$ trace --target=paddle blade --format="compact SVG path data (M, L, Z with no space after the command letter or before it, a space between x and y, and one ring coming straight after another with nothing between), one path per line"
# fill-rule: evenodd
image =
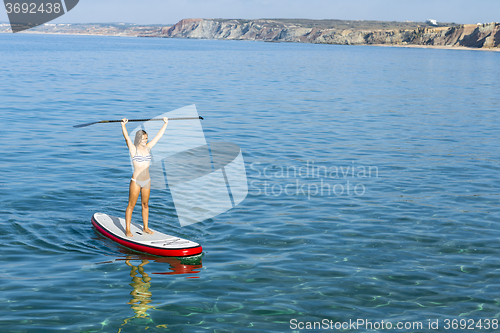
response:
M92 123L88 123L77 125L72 126L75 128L79 128L89 126L100 122L90 122Z

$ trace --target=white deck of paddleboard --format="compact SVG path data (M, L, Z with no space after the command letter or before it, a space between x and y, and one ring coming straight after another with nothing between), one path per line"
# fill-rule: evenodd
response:
M127 237L125 234L125 219L101 213L95 213L94 218L101 227L112 234L125 239L148 246L152 246L170 249L189 248L199 246L199 244L192 241L169 235L150 229L155 234L150 234L143 232L143 226L132 222L131 225L131 232L134 237Z

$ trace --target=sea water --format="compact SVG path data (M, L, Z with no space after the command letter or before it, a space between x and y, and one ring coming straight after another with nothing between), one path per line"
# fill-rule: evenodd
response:
M0 161L1 240L0 263L0 331L5 332L271 332L307 331L308 327L362 331L384 331L388 322L413 332L460 329L464 319L475 326L481 319L482 329L498 327L500 278L499 137L500 53L474 51L176 39L14 34L0 34L0 114L2 151ZM96 233L89 222L94 211L124 217L132 168L119 124L99 124L77 129L71 126L99 120L152 117L188 105L196 104L207 142L226 141L241 146L250 193L239 206L210 220L181 229L169 191L152 191L149 203L151 228L193 240L203 245L203 256L189 259L160 258L138 254L117 245ZM139 204L132 219L141 223Z

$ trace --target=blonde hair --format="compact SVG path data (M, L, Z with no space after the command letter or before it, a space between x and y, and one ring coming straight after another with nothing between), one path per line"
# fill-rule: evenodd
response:
M140 143L142 139L143 135L147 135L147 132L141 129L137 131L135 136L134 145L137 147Z

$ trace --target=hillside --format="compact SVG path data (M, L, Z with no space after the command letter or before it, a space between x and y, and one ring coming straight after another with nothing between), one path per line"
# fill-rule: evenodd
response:
M329 20L272 20L268 19L256 20L228 20L206 19L185 19L170 27L162 29L159 37L248 40L257 40L277 42L298 42L349 45L361 45L372 44L395 45L446 46L478 48L498 48L500 44L500 24L496 23L461 25L453 23L440 23L436 26L425 23L405 22L351 21Z

